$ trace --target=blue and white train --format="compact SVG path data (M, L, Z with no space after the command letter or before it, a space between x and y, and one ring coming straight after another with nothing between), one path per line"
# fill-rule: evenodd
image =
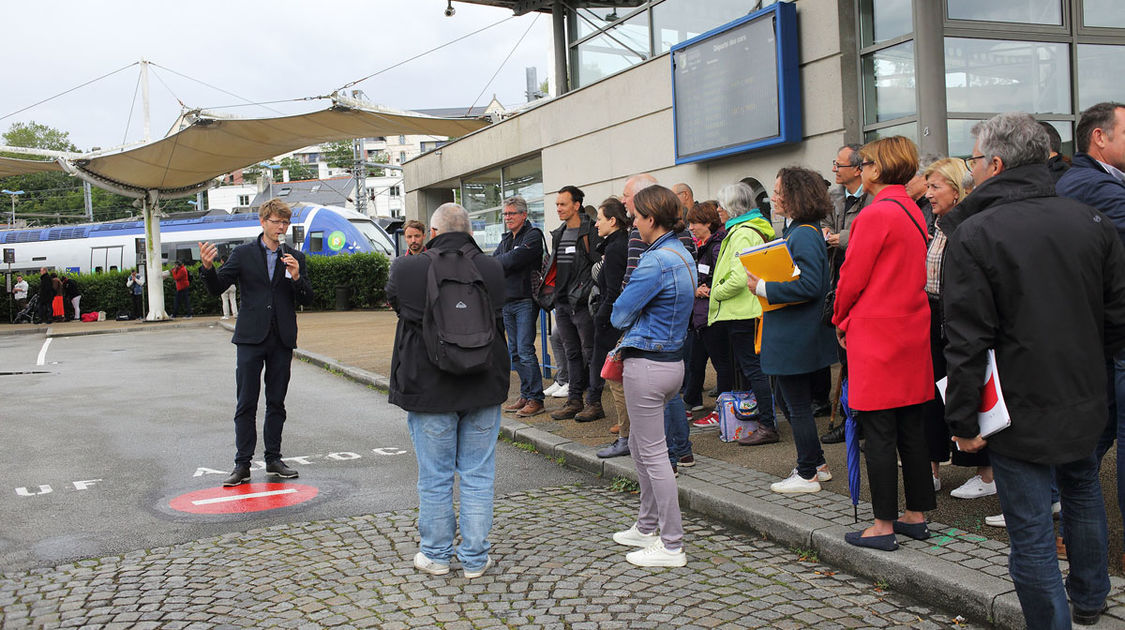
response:
M78 273L131 269L137 265L137 241L144 238L144 221L125 221L0 231L0 247L15 249L15 261L11 265L12 272L36 272L43 267ZM293 207L288 243L309 255L318 256L377 252L392 258L396 255L393 241L383 229L369 217L348 209L297 202ZM226 257L233 248L258 236L262 229L257 213L163 219L160 224L163 264L181 260L188 264L199 260L198 241L208 241L218 245L220 258ZM7 271L7 265L2 265L0 271Z

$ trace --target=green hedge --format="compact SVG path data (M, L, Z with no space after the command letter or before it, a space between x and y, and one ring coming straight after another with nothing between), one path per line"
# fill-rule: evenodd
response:
M383 254L363 254L341 255L331 257L307 256L306 262L314 292L314 301L310 308L314 310L331 310L336 307L336 286L347 286L350 294L349 307L362 309L379 308L386 305L384 290L388 275L389 261ZM130 271L112 271L95 274L67 274L78 282L82 298L80 305L83 312L105 311L109 319L121 312L130 313L132 308L131 290L126 286ZM199 277L199 265L189 267L192 280L190 289L193 311L196 315L221 314L221 304L218 296L209 295ZM164 279L165 310L171 315L175 292L173 280L170 276ZM0 300L0 322L9 323L14 317L15 303L11 300ZM38 293L39 275L25 277L29 285L29 296Z

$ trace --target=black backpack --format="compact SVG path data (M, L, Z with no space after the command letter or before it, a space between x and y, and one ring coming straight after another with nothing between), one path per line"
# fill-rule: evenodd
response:
M495 315L488 289L473 260L481 253L474 243L468 243L457 250L427 250L423 253L431 259L427 279L426 301L422 324L422 333L430 361L442 371L460 375L474 374L485 370L491 363L491 352L496 333Z

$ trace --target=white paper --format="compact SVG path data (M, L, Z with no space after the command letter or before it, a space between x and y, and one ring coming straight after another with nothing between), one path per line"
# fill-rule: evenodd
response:
M1011 420L1004 398L996 363L995 353L994 349L988 349L988 361L981 396L981 407L978 414L978 421L981 437L986 438L1010 426ZM946 399L946 390L948 377L938 380L936 385L944 402Z
M576 251L576 246L569 246L565 248L564 249L564 253L571 254L575 253Z
M710 265L701 264L701 262L698 266L698 272L704 274L710 273L711 269Z

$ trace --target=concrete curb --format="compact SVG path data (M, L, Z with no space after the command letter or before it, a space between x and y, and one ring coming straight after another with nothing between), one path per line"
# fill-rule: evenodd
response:
M127 333L147 332L158 329L176 329L203 328L215 326L216 322L207 320L193 321L169 320L153 322L138 322L132 321L128 324L113 328L103 328L68 331L55 331L51 326L45 329L45 336L49 338L79 337L93 335Z
M681 506L738 527L753 530L781 544L815 551L821 561L854 574L885 583L890 587L979 622L1006 629L1024 628L1023 616L1011 582L942 559L905 545L894 553L880 553L853 547L844 541L843 534L858 527L841 525L771 502L725 488L696 477L683 475L677 480ZM636 482L636 472L629 458L599 459L595 449L505 417L501 423L501 434L514 441L532 443L540 453L553 457L563 456L566 465L606 479L624 477ZM711 459L697 456L699 463L706 467Z

